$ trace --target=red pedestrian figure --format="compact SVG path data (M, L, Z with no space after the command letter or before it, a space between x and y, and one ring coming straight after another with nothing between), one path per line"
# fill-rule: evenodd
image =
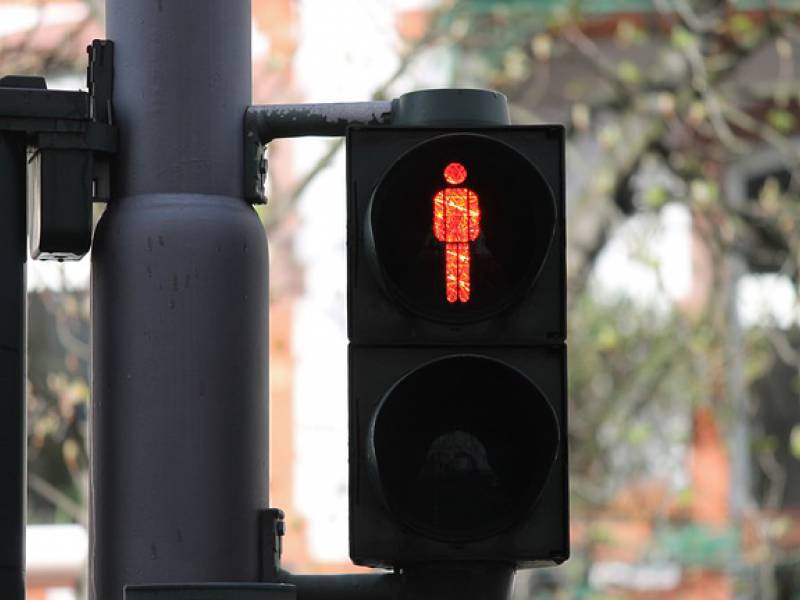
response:
M436 239L445 243L445 270L446 298L449 303L461 302L466 303L470 297L470 243L480 235L480 211L477 194L467 187L453 187L464 182L467 176L467 170L461 163L453 162L444 167L444 178L449 186L437 192L434 198L433 223L433 231Z

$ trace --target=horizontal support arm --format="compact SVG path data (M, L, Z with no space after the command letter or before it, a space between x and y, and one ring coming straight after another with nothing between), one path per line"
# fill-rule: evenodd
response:
M313 136L324 136L329 137L344 136L348 126L373 124L388 125L392 121L393 101L374 101L370 102L290 104L257 105L248 107L245 112L244 125L245 134L244 169L244 196L251 203L266 203L265 188L267 165L264 147L274 139Z
M350 125L383 125L391 123L392 113L392 101L373 101L369 102L289 104L259 105L248 107L246 115L246 129L256 131L260 142L264 144L278 138L313 136L343 136Z

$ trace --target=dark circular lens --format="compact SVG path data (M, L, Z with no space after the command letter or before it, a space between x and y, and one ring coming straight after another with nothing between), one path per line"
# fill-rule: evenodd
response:
M401 522L426 536L447 541L464 541L488 537L513 525L536 502L557 454L559 434L554 412L538 388L517 370L492 359L471 354L438 359L410 373L389 391L377 409L370 434L370 465L373 476L388 507Z
M537 169L517 151L505 144L485 136L474 134L449 134L424 142L403 155L383 177L373 193L365 233L368 243L373 245L375 266L387 291L414 312L430 319L448 322L461 322L486 318L519 299L532 284L547 254L554 233L556 221L555 201L549 187Z

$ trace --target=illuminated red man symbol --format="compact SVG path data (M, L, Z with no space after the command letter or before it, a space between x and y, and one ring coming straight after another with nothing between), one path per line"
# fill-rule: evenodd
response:
M437 240L445 243L445 270L446 298L449 303L466 302L470 299L470 243L480 235L480 211L477 194L468 188L457 186L465 181L468 172L462 163L453 162L444 167L444 178L449 186L437 192L434 198L433 223L433 231Z

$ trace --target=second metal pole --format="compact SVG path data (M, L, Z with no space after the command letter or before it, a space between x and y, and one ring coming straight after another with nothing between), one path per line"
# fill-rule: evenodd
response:
M25 374L26 354L26 306L25 265L27 256L25 214L25 142L10 134L0 134L0 483L0 597L9 600L24 600L26 467L26 378Z

